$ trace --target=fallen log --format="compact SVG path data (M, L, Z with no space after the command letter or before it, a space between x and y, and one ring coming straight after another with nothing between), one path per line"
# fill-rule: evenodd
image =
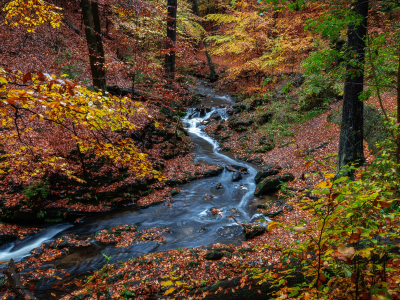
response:
M10 259L9 266L10 267L3 272L7 275L7 276L10 283L11 283L15 290L16 294L24 299L29 300L39 300L29 291L30 290L22 285L17 273L15 265L13 259Z

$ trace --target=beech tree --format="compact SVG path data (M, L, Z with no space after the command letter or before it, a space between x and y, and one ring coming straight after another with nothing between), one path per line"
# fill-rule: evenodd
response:
M351 11L359 16L359 22L348 26L347 56L348 60L346 68L346 79L344 87L344 97L343 104L341 128L339 145L338 164L338 169L352 162L357 166L362 165L365 160L363 153L363 103L360 99L360 96L363 91L364 75L364 66L367 28L368 8L369 0L358 0L351 3Z
M82 15L85 27L85 33L89 51L89 57L92 76L93 84L97 89L106 90L106 79L104 51L102 43L101 32L101 28L99 10L97 1L81 0Z
M165 66L166 76L169 81L173 80L175 77L175 54L176 34L177 0L168 0L168 5L167 28L167 40L166 44L167 46L168 52L166 56Z

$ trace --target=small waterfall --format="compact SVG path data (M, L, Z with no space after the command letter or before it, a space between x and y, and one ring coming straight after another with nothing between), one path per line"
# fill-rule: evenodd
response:
M0 249L0 261L9 261L12 257L16 261L20 260L24 257L30 254L31 250L42 245L46 241L52 238L59 233L64 230L74 226L70 224L57 224L41 231L32 237L28 237L18 243L14 243L3 245Z

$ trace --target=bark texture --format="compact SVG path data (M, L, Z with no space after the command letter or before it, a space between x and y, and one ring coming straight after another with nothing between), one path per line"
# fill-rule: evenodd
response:
M352 3L351 9L356 13L362 17L362 21L356 25L349 25L348 32L347 53L349 61L346 68L346 81L344 87L344 97L343 104L341 128L339 146L338 169L348 164L354 164L358 166L362 165L365 161L363 153L363 102L358 99L363 90L364 74L365 49L366 45L365 38L367 31L367 26L368 8L369 0L357 0ZM351 175L348 170L342 169L340 173L344 175ZM353 61L356 60L356 65Z
M400 48L399 51L399 56L398 61L399 65L398 65L397 84L397 123L400 124ZM396 152L397 164L400 164L400 135L398 135L397 140L397 147Z
M165 65L165 69L167 80L172 81L175 77L175 49L174 51L176 40L176 20L177 4L177 0L168 0L168 8L167 31L167 40L166 45L170 52L166 56Z
M99 11L97 2L90 2L90 0L81 0L82 15L85 27L85 33L88 47L89 51L89 57L91 69L93 84L97 89L106 90L106 76L104 64L105 63L103 46L101 36L100 20Z

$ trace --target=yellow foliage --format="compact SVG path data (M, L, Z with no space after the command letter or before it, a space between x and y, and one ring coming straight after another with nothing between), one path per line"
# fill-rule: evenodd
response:
M55 6L45 1L41 0L13 0L8 2L2 10L8 13L5 18L5 24L9 24L11 26L26 25L28 32L34 32L36 26L46 22L50 22L51 26L55 28L59 27L61 23L62 17L60 13L56 11L62 9Z
M28 178L35 176L42 176L46 170L51 170L81 182L83 181L77 174L76 166L71 166L66 158L73 149L84 155L95 154L96 159L104 158L111 165L115 168L127 168L130 175L142 177L148 174L158 174L146 159L147 154L139 153L131 139L121 136L120 132L127 132L137 129L132 122L133 117L138 114L146 114L148 119L152 120L141 103L135 102L128 98L122 98L91 91L79 84L68 79L58 79L47 74L37 73L24 73L0 69L0 98L1 102L0 111L1 124L9 129L1 131L0 136L1 143L7 146L1 157L0 166L1 173L10 174L14 173L23 174ZM5 82L19 82L30 83L26 90L10 90ZM22 177L13 176L15 180L20 181ZM54 139L54 134L60 137ZM164 177L158 176L159 181ZM47 135L47 139L40 138ZM41 140L43 144L37 144Z

